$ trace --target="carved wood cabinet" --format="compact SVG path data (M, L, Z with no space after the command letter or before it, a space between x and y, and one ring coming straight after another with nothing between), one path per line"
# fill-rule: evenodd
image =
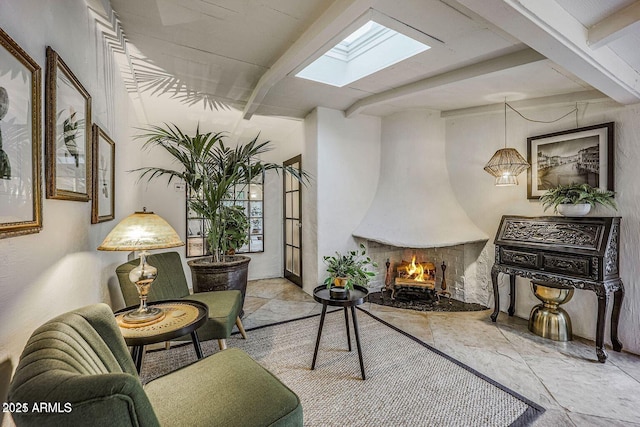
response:
M624 287L619 275L620 217L533 217L503 216L494 241L495 247L495 263L492 269L492 281L495 305L491 318L495 323L499 310L498 273L510 274L510 302L508 314L513 317L515 306L515 276L530 278L551 287L586 289L596 293L598 301L596 335L596 351L599 362L605 362L607 357L604 347L605 318L609 299L613 293L613 308L611 318L611 340L614 351L621 351L622 345L618 338L618 325L620 310L624 296Z

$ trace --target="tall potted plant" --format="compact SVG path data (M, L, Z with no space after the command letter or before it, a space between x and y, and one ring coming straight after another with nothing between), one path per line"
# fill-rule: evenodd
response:
M227 206L224 202L232 198L233 189L239 185L249 185L252 179L269 170L285 170L300 181L304 182L308 180L307 174L294 168L260 160L258 156L270 150L269 141L258 143L258 136L245 144L230 147L224 144L225 133L221 132L200 133L199 126L193 136L186 134L174 124L167 124L163 126L151 126L135 137L145 140L143 148L159 147L172 157L180 167L176 169L150 166L136 169L140 174L140 179L153 180L164 176L168 177L168 183L175 179L183 180L199 197L189 200L190 209L203 218L208 232L206 237L212 256L188 261L192 274L194 292L228 289L241 289L244 301L246 288L249 257L234 254L234 251L246 243L246 233L249 227L247 218L243 208L236 206Z

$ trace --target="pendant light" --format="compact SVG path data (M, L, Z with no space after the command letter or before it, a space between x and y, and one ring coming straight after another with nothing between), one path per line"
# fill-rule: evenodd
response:
M516 149L506 147L507 143L507 105L505 99L504 106L504 124L505 134L504 141L505 147L496 151L484 168L484 170L496 178L495 183L496 186L507 186L518 185L517 176L530 166L528 162L524 159Z

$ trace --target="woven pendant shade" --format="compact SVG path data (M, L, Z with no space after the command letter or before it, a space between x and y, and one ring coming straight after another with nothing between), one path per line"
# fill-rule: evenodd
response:
M512 148L504 148L496 151L484 168L484 170L496 178L495 186L518 185L517 176L530 166L528 162L524 159L516 149Z

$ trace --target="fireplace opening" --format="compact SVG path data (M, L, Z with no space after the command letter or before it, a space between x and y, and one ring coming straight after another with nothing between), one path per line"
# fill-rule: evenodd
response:
M436 287L436 268L435 264L429 261L420 261L416 262L416 257L414 254L410 262L403 260L391 268L391 262L387 259L387 274L385 282L386 289L390 290L392 299L401 294L403 298L427 298L432 299L437 295L435 291Z
M430 262L420 262L416 263L416 256L414 255L410 263L403 260L396 268L397 274L396 279L396 283L400 283L413 284L413 283L435 286L435 281L436 269L434 264Z
M401 308L408 308L419 305L429 307L423 311L443 311L444 307L451 308L450 301L459 301L463 303L476 303L486 307L491 291L489 282L485 281L491 266L486 255L491 253L484 250L485 242L477 242L451 246L413 248L392 246L369 240L355 241L366 245L368 254L378 265L376 273L369 285L370 299L383 298L391 305ZM416 267L420 264L430 263L436 267L422 265L431 275L427 280L435 281L433 290L420 289L416 292L410 292L406 289L400 292L400 299L392 300L390 296L397 277L405 278L406 270L397 270L401 265L410 266L414 256ZM447 293L441 292L444 280Z

